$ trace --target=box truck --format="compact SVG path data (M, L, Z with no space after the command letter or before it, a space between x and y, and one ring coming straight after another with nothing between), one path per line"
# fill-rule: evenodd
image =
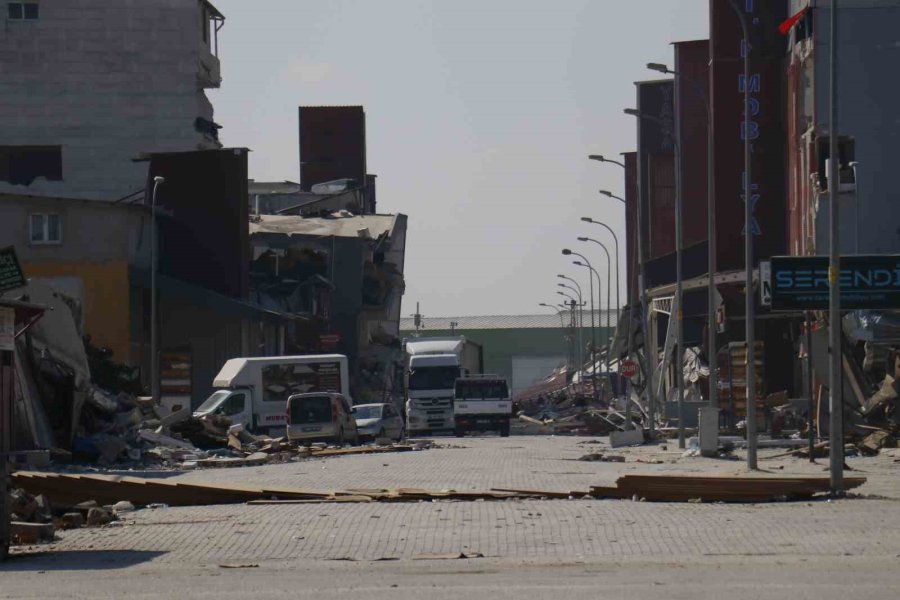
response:
M335 354L318 355L242 358L227 360L212 384L216 390L194 413L194 417L201 417L209 414L218 413L228 416L234 424L242 424L250 431L276 436L284 435L286 428L286 408L288 398L293 395L314 392L335 392L343 395L350 403L348 365L347 356Z
M408 435L426 435L437 431L454 432L455 428L453 405L456 378L482 372L482 346L462 336L457 337L411 338L404 341L407 430Z
M512 413L512 403L508 384L506 379L497 375L469 375L457 379L455 383L454 408L455 433L459 438L472 431L496 431L503 437L508 437L510 433L510 421Z

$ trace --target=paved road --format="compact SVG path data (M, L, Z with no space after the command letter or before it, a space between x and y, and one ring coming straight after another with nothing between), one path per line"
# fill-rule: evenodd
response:
M705 596L714 590L735 598L772 596L775 587L795 598L881 597L900 582L896 566L900 553L900 481L894 456L848 459L850 466L870 479L857 499L756 505L674 504L587 500L188 507L138 511L116 526L67 532L41 556L25 552L0 570L0 597L199 597L239 593L263 599L288 592L301 597L342 597L352 589L373 597L448 597L491 589L496 597L543 597L564 592L569 597L595 597L601 588L611 597L635 598L663 594L672 598ZM411 453L335 458L261 467L184 473L175 477L193 481L221 481L328 489L405 487L471 489L510 487L568 490L613 482L619 473L635 471L740 472L740 462L681 457L674 446L623 450L626 463L582 462L575 460L587 451L613 452L604 444L585 444L583 438L511 437L441 441L453 447ZM824 465L790 459L761 462L775 472L823 473ZM485 555L471 560L424 558L462 553ZM233 570L221 566L259 565Z

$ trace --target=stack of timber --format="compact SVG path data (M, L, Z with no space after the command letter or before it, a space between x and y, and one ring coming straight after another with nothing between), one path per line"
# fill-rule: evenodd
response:
M719 380L720 393L719 398L720 408L734 420L745 419L747 414L747 349L745 343L737 342L728 345L724 359L720 363L725 367L720 371ZM764 395L764 347L762 342L756 342L754 356L756 391L757 413L758 420L762 423L765 406Z

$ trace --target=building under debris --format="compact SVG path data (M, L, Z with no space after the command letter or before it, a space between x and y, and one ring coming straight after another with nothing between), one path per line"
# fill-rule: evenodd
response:
M250 218L251 276L251 299L258 305L285 313L309 315L311 322L287 332L285 347L287 353L339 352L348 356L351 367L351 390L355 402L380 402L389 399L395 390L397 365L401 363L399 327L403 291L407 217L403 215L355 215L345 209L324 216L308 217L292 215L257 215Z

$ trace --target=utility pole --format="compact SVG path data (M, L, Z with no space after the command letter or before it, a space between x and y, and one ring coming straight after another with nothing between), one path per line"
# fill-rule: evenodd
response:
M160 402L160 380L158 336L159 332L157 298L158 244L157 225L157 213L156 208L158 187L165 182L165 177L155 175L151 201L151 395L154 402Z
M416 336L418 337L420 330L424 328L424 315L421 314L420 309L420 305L417 301L416 308L416 313L411 315L414 319L414 323L416 331Z
M749 133L749 121L751 113L751 72L750 68L751 40L747 16L735 0L731 0L731 5L739 20L744 37L742 46L743 52L744 74L743 81L744 105L741 123L741 132L744 144L744 164L743 183L745 254L745 318L746 364L745 368L747 457L747 466L749 470L757 470L756 374L755 363L755 299L753 291L753 240L754 234L753 219L751 153L751 142Z
M683 450L686 446L685 430L684 381L684 346L683 323L683 258L682 254L683 242L683 205L682 176L683 150L679 109L676 104L675 113L676 117L675 134L676 138L675 151L675 194L676 282L675 300L676 338L675 368L677 399L678 425L678 447ZM680 77L675 76L674 85L680 87ZM674 102L678 102L679 95L676 90Z
M843 478L844 451L843 432L843 390L841 373L842 357L842 336L841 317L840 276L839 181L838 125L837 13L838 0L831 0L830 15L830 42L829 46L830 64L829 157L829 180L828 184L829 202L830 255L829 266L829 329L830 363L829 383L830 399L830 472L831 494L836 495L844 495Z

